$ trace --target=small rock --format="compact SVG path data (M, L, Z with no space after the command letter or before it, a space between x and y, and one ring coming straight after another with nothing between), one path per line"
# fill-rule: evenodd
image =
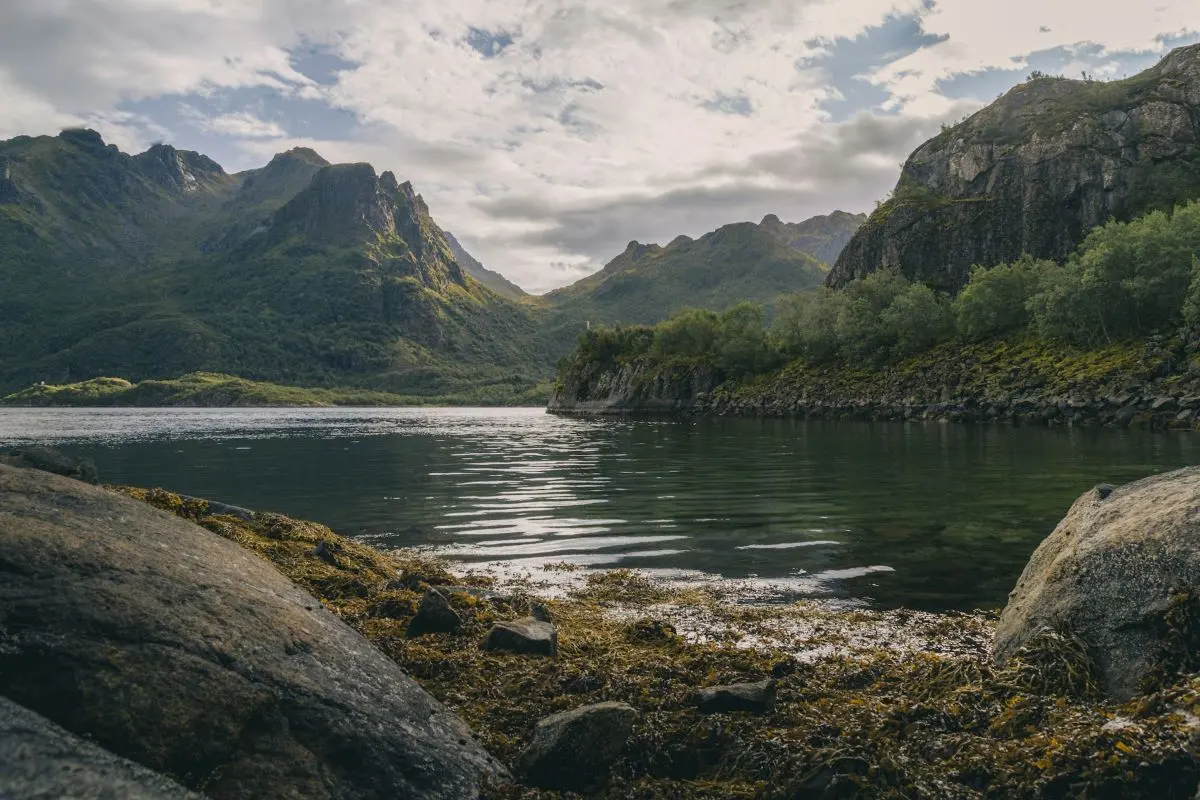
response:
M547 606L541 603L534 602L531 607L531 614L534 619L548 623L553 623L553 618Z
M557 633L555 625L529 617L516 620L497 623L489 632L482 646L483 650L524 654L553 656L557 654Z
M520 757L520 770L529 784L546 789L585 791L604 777L623 750L632 732L637 713L633 707L621 702L603 702L548 716L537 723L532 742Z
M1093 488L1100 500L1105 500L1112 494L1115 488L1112 484L1100 484Z
M703 713L720 713L734 711L744 711L752 713L764 713L772 710L775 701L776 683L773 679L767 679L759 682L734 684L703 689L697 695L697 709Z
M417 612L406 630L406 639L430 633L454 633L461 627L462 621L445 596L437 589L428 589L423 596Z
M336 546L327 541L320 541L311 552L311 554L332 565L337 566L335 556Z

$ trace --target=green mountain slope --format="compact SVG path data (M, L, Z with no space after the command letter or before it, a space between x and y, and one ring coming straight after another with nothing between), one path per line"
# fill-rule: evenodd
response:
M262 169L232 176L206 157L160 145L138 156L125 155L90 131L69 131L57 137L23 137L0 143L0 389L18 389L32 382L67 383L104 374L139 380L207 370L284 383L367 387L409 393L445 393L493 385L531 384L548 375L555 353L537 349L532 311L495 294L463 271L421 197L389 173L377 175L369 165L328 165L311 150L283 153Z
M1012 89L999 100L919 147L905 163L897 186L846 246L829 277L830 286L841 287L880 268L890 268L940 289L956 291L966 284L972 265L992 266L1025 255L1064 260L1092 229L1112 218L1124 222L1152 210L1169 210L1172 205L1200 196L1200 45L1175 49L1153 68L1123 81L1101 82L1038 76Z
M631 242L625 251L597 272L568 287L549 293L545 298L565 315L598 323L655 323L684 306L720 310L742 301L767 303L782 293L814 288L824 280L828 267L804 246L829 254L847 239L863 218L840 212L793 226L785 224L771 214L761 224L733 223L694 240L681 235L665 247Z

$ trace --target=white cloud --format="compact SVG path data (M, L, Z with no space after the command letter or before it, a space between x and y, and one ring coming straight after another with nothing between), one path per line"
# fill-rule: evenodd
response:
M248 139L279 138L287 135L285 130L276 123L260 119L250 112L238 112L214 117L202 120L202 126L206 129L216 133Z
M444 226L461 234L481 260L535 291L550 288L619 252L630 238L663 241L771 212L794 218L841 208L866 210L894 184L897 163L924 137L971 106L937 93L939 78L1020 64L1028 53L1093 41L1113 52L1160 48L1156 38L1195 25L1194 0L1160 0L1134 13L1110 0L757 0L540 0L257 0L6 0L0 14L0 135L46 132L65 124L93 120L106 135L133 146L168 133L176 145L226 148L213 156L262 159L296 143L312 146L332 160L365 160L415 182ZM898 115L833 124L823 104L845 94L845 87L828 84L828 70L795 66L897 16L920 16L924 31L947 39L887 63L886 53L863 77L887 92L874 94ZM289 52L315 45L341 60L325 82L314 81L295 68ZM206 113L163 120L129 102L176 96ZM313 119L289 118L263 106L269 96L303 99ZM292 135L339 113L358 121L344 132ZM1114 61L1081 59L1097 75L1114 74ZM501 37L481 54L467 39L473 29L477 40Z

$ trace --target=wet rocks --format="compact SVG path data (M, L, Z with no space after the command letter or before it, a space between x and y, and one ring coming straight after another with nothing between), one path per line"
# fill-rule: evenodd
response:
M497 623L489 632L482 645L483 649L487 651L534 655L556 656L557 652L557 632L554 624L531 617Z
M452 607L445 595L436 589L430 588L424 593L416 614L411 621L406 631L406 639L432 633L454 633L462 626L462 619Z
M1144 678L1157 666L1167 665L1172 653L1193 654L1197 645L1188 631L1200 623L1190 619L1200 598L1200 468L1188 468L1115 488L1102 484L1079 498L1053 532L1036 550L1023 572L997 625L992 654L1003 664L1044 629L1068 631L1080 637L1091 652L1106 689L1113 698L1124 699L1139 693Z
M219 800L261 797L322 798L340 797L439 800L476 796L485 777L503 775L505 770L478 745L467 725L425 692L391 660L260 557L213 532L135 500L46 472L0 466L0 657L0 694L112 752Z
M776 683L773 678L757 682L732 684L701 689L696 695L696 705L699 711L706 714L739 711L760 714L769 712L773 709L776 696Z
M637 711L626 703L604 702L554 714L537 722L532 742L521 755L519 769L527 783L540 788L583 791L603 778L626 746L637 717Z
M201 800L201 796L193 793L171 780L132 762L118 757L54 724L41 716L0 696L0 798L77 798L81 799L120 798L131 800Z

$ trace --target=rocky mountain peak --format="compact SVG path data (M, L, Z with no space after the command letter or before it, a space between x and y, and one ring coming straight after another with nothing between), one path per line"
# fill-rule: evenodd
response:
M1105 82L1039 77L1017 86L994 103L920 146L907 160L890 198L879 206L844 249L828 279L835 288L880 268L893 268L942 290L954 291L964 285L973 264L992 266L1025 255L1060 260L1066 257L1092 228L1112 218L1124 221L1156 209L1166 209L1200 195L1200 44L1174 50L1150 70L1120 81Z
M88 149L104 149L106 145L100 133L90 128L69 128L61 131L58 137L61 141Z
M768 227L780 226L782 222L778 216L774 213L765 215L760 224L761 226Z
M216 161L202 154L190 151L180 151L172 146L160 143L152 146L146 151L133 157L133 161L147 177L165 188L182 193L192 193L203 187L209 179L226 175L223 169Z

